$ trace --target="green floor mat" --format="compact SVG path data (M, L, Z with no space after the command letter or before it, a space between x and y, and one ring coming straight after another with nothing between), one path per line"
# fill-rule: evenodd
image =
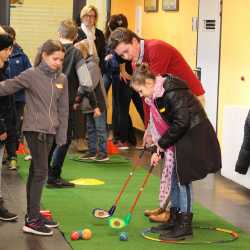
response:
M72 159L76 156L68 156L65 162L63 170L63 178L70 180L75 180L80 178L87 179L96 179L105 183L102 185L80 185L70 189L51 189L45 188L42 202L44 209L48 209L52 211L54 219L60 222L60 230L62 231L74 250L90 249L91 250L138 250L171 249L171 250L183 248L183 249L202 250L206 249L217 250L250 250L250 236L226 222L222 219L203 207L196 203L194 206L194 215L195 213L194 225L227 228L231 230L235 230L240 234L240 238L236 241L230 243L220 244L214 244L180 245L168 244L152 241L145 239L141 236L141 232L146 228L154 224L149 223L147 218L143 216L144 209L154 208L158 203L159 178L152 175L138 203L129 226L121 231L128 232L128 241L119 241L119 232L115 231L108 226L107 220L97 219L92 216L92 208L103 208L108 210L112 205L120 189L132 166L130 161L121 156L113 156L108 163L84 162L79 162ZM139 168L136 172L120 201L114 216L123 218L126 216L134 198L138 191L146 172L143 168ZM213 241L229 239L229 235L222 233L208 230L194 229L194 241ZM93 236L91 240L86 241L82 240L74 241L70 241L70 235L72 231L83 229L87 228L91 229ZM19 173L23 178L27 178L28 166L29 162L20 159L19 163L20 165Z

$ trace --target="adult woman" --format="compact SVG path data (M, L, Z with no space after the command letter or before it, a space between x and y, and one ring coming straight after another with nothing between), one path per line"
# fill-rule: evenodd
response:
M90 55L92 55L97 58L98 56L99 60L99 65L101 69L102 73L103 71L103 65L105 53L105 40L103 32L100 29L96 28L96 26L98 18L98 12L96 7L92 5L87 5L82 8L82 9L80 13L81 25L78 29L78 36L76 41L78 42L84 39L87 39L89 43L90 53Z
M107 92L112 81L112 118L113 140L117 145L119 149L128 149L129 144L136 145L136 138L133 129L132 121L129 112L130 103L132 98L137 110L140 115L142 120L144 119L143 107L141 99L138 94L134 90L130 88L129 83L132 73L132 69L131 62L124 60L120 57L113 51L107 48L105 60L105 66L104 81L105 87ZM121 27L128 28L128 21L126 17L122 14L117 14L111 16L107 23L106 27L105 36L106 40L108 41L111 32L115 30L116 28Z

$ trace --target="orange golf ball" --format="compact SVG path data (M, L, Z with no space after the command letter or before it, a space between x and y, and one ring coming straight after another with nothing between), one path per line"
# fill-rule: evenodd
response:
M91 239L92 235L92 233L90 229L84 229L82 232L82 239L87 240Z

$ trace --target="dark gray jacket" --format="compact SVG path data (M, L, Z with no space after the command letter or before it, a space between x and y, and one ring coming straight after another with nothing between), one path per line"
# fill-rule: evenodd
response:
M68 122L68 111L69 107L68 102L68 84L66 76L60 72L52 72L45 62L43 62L37 67L28 69L13 79L10 79L0 82L0 96L12 94L24 88L26 97L26 104L24 112L23 131L30 131L39 132L56 135L56 142L58 145L62 145L66 143L66 138Z

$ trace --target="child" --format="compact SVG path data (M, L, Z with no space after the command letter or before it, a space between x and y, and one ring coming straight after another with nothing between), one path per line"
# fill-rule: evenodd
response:
M7 129L9 122L9 118L10 108L15 108L13 107L9 107L11 106L9 102L9 98L8 96L6 97L0 97L0 220L7 221L12 221L16 219L17 215L10 212L3 206L3 199L1 189L1 181L2 163L4 151L4 145L5 141L7 138ZM7 78L4 74L7 65L6 62L8 58L11 53L13 44L13 40L9 35L5 34L0 34L0 81L1 81Z
M40 203L43 186L47 177L48 167L48 155L55 136L57 145L62 145L66 143L66 139L68 115L68 88L66 76L61 73L61 69L64 57L64 48L59 41L48 40L41 47L36 57L33 68L28 69L15 78L0 82L0 96L12 94L24 88L26 97L26 104L24 112L23 129L32 157L27 184L27 213L23 230L25 232L40 235L52 235L53 231L49 228L58 226L58 223L47 219L41 216L40 211Z
M186 83L178 78L168 75L164 78L159 76L155 77L149 70L147 65L143 64L135 71L132 80L132 86L141 96L145 97L146 102L150 107L150 122L146 133L152 136L154 142L158 147L158 152L153 154L150 163L156 166L160 159L159 152L164 150L164 165L163 176L165 176L164 182L166 183L160 191L160 199L165 200L169 195L171 200L170 217L166 223L151 228L152 232L160 233L160 239L165 240L169 240L184 239L193 234L192 229L192 188L191 190L192 181L203 179L207 174L217 172L221 167L221 156L220 147L214 130L201 104L198 100L191 92Z
M78 49L74 47L73 42L76 38L77 34L77 28L75 24L72 20L63 20L60 24L58 30L59 40L63 45L65 49L65 56L62 71L67 76L68 82L69 113L68 125L67 138L67 143L61 146L53 147L49 155L52 156L52 162L49 157L49 170L48 179L47 183L49 188L68 188L76 186L72 183L61 178L61 174L63 165L67 152L72 140L75 136L75 131L77 124L78 120L76 114L76 112L73 108L74 101L78 90L79 84L87 86L90 88L92 85L92 81L88 70L85 62L81 53ZM88 96L91 100L92 105L96 108L96 102L94 94L90 92Z
M85 88L82 84L79 88L78 93L78 97L76 100L78 104L81 103L80 108L86 116L87 125L88 143L88 152L80 158L83 159L93 159L97 161L105 161L109 160L106 147L107 142L106 119L106 113L107 109L106 100L106 94L100 69L93 57L89 55L88 44L88 40L84 40L75 45L82 51L83 56L85 60L92 79L93 86L92 87L96 96L97 101L97 105L100 110L101 114L97 116L95 114L93 117L93 108L90 107L88 101L83 96L84 91L85 93ZM97 143L98 145L98 155L97 152Z
M14 97L15 108L16 112L15 122L13 122L8 135L6 145L6 149L8 154L9 166L11 170L17 170L17 163L16 150L18 149L20 141L22 140L21 129L25 102L25 98L24 89L15 93L15 99ZM13 48L12 52L9 58L8 65L6 72L8 74L8 78L13 78L18 75L22 72L31 67L31 64L28 57L23 51L21 47L17 44L16 40L16 32L12 27L8 26L3 26L3 29L12 37L14 41Z

